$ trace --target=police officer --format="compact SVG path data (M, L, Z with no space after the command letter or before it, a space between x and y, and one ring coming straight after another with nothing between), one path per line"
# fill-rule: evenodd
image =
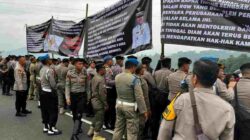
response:
M116 56L115 59L116 57L116 63L113 67L112 65L112 69L111 67L114 77L117 77L115 76L121 73L122 73L123 69L124 57L120 56Z
M241 116L242 118L249 117L250 115L250 91L250 63L245 63L247 64L243 64L240 68L240 70L242 74L242 76L236 86L235 91L236 89L235 96L235 104L236 104L235 108L237 116ZM239 118L237 118L238 122L237 122L238 124L236 128L235 137L238 140L245 140L249 139L249 121L246 121ZM241 114L240 113L244 112L244 116Z
M234 98L234 88L236 84L236 82L234 81L230 81L229 86L228 84L228 88L227 89L227 85L223 82L225 78L225 76L224 72L225 66L221 64L218 64L219 70L218 77L216 81L214 86L216 95L220 96L223 99L227 101L232 101Z
M105 79L107 91L107 100L109 108L105 113L105 119L104 124L107 129L114 129L116 112L115 111L115 107L117 95L115 87L115 79L114 74L111 68L113 64L112 56L108 56L110 55L104 57L104 66L106 70Z
M152 69L150 65L152 61L152 59L148 57L144 57L144 59L143 57L141 61L142 63L142 64L146 66L146 70L152 74L153 74L153 70L154 72L153 67Z
M41 84L40 71L42 68L43 64L41 62L41 57L38 57L37 62L36 60L35 71L35 92L34 90L36 98L38 101L38 108L40 108L40 95L42 91L41 88Z
M30 114L31 112L32 111L28 111L26 108L27 103L26 102L28 94L27 87L28 87L27 80L27 76L25 70L25 65L26 61L24 56L19 56L18 58L18 62L14 70L15 83L14 84L14 91L16 91L16 104L15 102L16 110L16 116L18 117L22 117L27 115L25 114Z
M58 118L58 97L56 91L56 85L55 74L54 70L49 66L52 64L52 60L51 59L50 60L48 55L44 55L46 56L41 57L41 61L43 65L42 69L40 71L41 83L41 87L42 91L40 95L41 110L44 127L44 133L48 132L46 133L49 135L58 135L62 133L61 131L56 128L56 126Z
M59 103L59 114L64 114L65 100L65 89L66 77L68 70L69 60L67 59L63 59L62 63L58 65L55 69L57 76L58 79L57 84L57 91Z
M35 95L34 96L35 86L35 69L36 61L35 57L31 57L30 61L31 59L31 63L29 67L30 78L29 76L30 80L29 93L29 97L28 98L29 100L33 100Z
M139 128L139 116L140 114L144 114L146 120L148 119L148 115L143 93L139 79L134 76L133 74L134 74L139 63L136 59L128 59L125 64L125 71L117 76L115 79L116 88L118 96L116 104L116 110L117 112L115 128L113 136L113 140L121 140L124 134L126 129L127 133L127 139L130 140L137 140L138 136Z
M135 74L136 78L138 78L140 80L143 93L144 98L146 105L147 111L150 117L151 111L151 110L149 98L149 92L148 85L145 79L143 78L142 77L144 73L145 69L141 65L137 67ZM143 114L141 114L139 120L139 133L138 140L144 140L145 138L144 132L147 133L143 130L145 129L145 124L147 120L145 120L145 118Z
M97 74L96 69L96 62L93 60L92 59L89 63L89 66L87 70L88 80L91 81L96 74ZM94 117L94 114L93 107L90 100L91 100L91 92L92 91L88 92L88 101L87 108L86 117ZM89 87L91 87L91 82L88 82L89 83ZM90 89L91 91L91 88Z
M107 95L107 91L104 78L105 72L105 68L104 68L102 63L98 63L96 67L97 73L94 77L91 82L92 98L91 100L95 114L93 121L88 133L88 136L92 136L94 133L94 135L93 139L104 140L106 139L99 135L104 122L104 114L106 109L108 109L107 98L106 100Z
M88 88L87 77L86 69L84 69L83 59L77 58L74 61L75 68L73 70L69 70L66 77L66 85L65 89L66 101L69 106L70 104L70 107L72 111L74 124L72 137L70 138L73 140L78 139L78 135L83 132L82 131L81 127L82 123L81 120L83 112L86 111L83 109L86 109L87 97Z
M156 85L154 77L153 79L152 71L154 70L150 69L151 58L147 57L143 57L145 58L142 58L142 66L144 69L145 70L143 75L142 78L147 82L148 86L149 94L149 98L151 107L151 111L154 112L155 112L155 103L156 103L154 99L154 94L156 90ZM153 120L154 120L154 116L153 115L147 123L146 122L144 133L146 138L147 136L148 138L148 132L150 126L151 128L151 130L155 130L154 125L155 127L155 124ZM153 134L151 135L157 135L156 131L152 131ZM154 115L154 114L155 113L151 114Z
M150 44L151 38L150 32L150 28L148 23L144 21L144 12L139 10L138 8L138 13L136 15L136 25L133 29L133 38L132 49L141 49L139 48L148 44Z
M211 140L217 140L215 139L226 140L233 140L235 119L234 111L231 105L221 99L217 96L215 96L212 87L217 78L218 70L217 64L208 60L200 60L196 62L195 61L194 66L192 80L192 84L194 88L193 92L189 93L179 94L173 99L171 103L163 114L163 118L159 133L158 140L165 140L180 139L193 140L197 139L197 132L195 128L198 126L201 126L201 130L199 134ZM193 117L198 116L198 120ZM190 97L193 93L194 98ZM197 108L195 112L195 107Z
M185 82L190 85L189 79L190 79L189 72L189 67L192 62L191 60L185 57L183 57L178 59L178 65L179 69L175 72L169 75L168 81L169 87L169 98L168 96L169 101L172 101L177 94L183 90L181 87L182 82L185 83ZM192 86L188 86L190 87Z
M1 77L2 90L2 94L5 95L10 96L13 94L10 94L10 87L11 89L10 85L11 87L10 82L11 84L10 80L9 75L10 77L9 67L8 69L7 62L9 61L9 57L8 59L7 57L1 65L0 71L1 75L0 77Z
M75 67L73 63L74 63L74 58L72 57L70 57L69 60L70 61L68 67L69 70L73 70Z
M154 103L154 112L152 112L153 130L155 130L151 133L153 133L152 137L153 139L157 139L159 127L160 125L161 115L162 113L165 109L168 104L169 104L168 97L169 92L168 79L169 76L172 72L169 70L171 66L171 59L169 58L165 58L160 61L161 63L161 69L155 72L154 75L154 79L155 79L158 90L159 91L155 94Z
M91 60L89 64L89 69L88 67L87 72L88 76L92 77L90 78L92 79L96 73L96 62L93 60Z

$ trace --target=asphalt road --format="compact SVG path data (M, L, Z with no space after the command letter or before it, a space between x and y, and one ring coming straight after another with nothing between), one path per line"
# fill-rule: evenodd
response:
M27 109L31 110L33 114L31 114L26 117L15 117L15 96L3 96L1 92L2 91L0 88L0 140L70 140L71 135L73 126L72 118L71 118L69 113L68 113L64 115L59 115L59 119L57 124L57 128L63 131L63 135L53 136L48 136L42 132L43 126L41 122L41 114L40 109L37 108L37 106L36 101L28 101L28 104ZM92 140L86 134L88 130L89 126L89 118L87 119L83 119L84 123L83 124L83 134L78 137L82 140ZM107 140L111 140L113 135L103 130L102 134Z

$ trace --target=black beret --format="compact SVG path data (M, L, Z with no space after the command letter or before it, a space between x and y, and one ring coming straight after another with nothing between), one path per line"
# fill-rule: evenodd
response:
M161 63L164 64L170 64L171 62L171 58L165 58L161 60Z
M241 71L248 70L250 69L250 63L245 63L247 64L243 64L240 68Z
M142 64L150 64L152 61L152 59L148 57L144 57L143 59L142 57Z
M69 59L66 59L66 58L61 61L64 63L68 63L69 61Z
M185 57L182 57L178 59L178 63L187 64L191 64L192 62L189 58Z
M73 64L75 64L77 62L82 62L82 59L78 58L74 58L73 60Z
M104 64L102 62L98 62L96 65L96 69L97 73L100 69L104 68Z
M124 57L122 56L116 56L116 58L115 56L116 60L124 60Z

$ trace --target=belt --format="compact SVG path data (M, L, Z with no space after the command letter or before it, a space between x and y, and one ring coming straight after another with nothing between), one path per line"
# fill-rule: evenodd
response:
M117 100L117 102L116 103L120 105L121 105L129 106L134 107L138 105L135 103L131 103L123 101Z
M52 92L52 90L50 89L42 88L43 91L48 92Z

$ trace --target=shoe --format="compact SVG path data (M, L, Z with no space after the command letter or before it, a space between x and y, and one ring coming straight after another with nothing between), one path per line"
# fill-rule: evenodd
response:
M25 110L21 112L24 114L31 114L32 112L28 110Z
M94 135L94 128L92 127L91 126L87 134L90 138L91 137Z
M60 108L59 114L62 115L66 112L65 111L64 108Z
M79 140L78 135L72 135L71 138L71 140Z
M63 133L61 131L55 132L52 130L48 130L47 134L50 136L57 135L59 135Z
M111 128L110 124L104 124L104 125L106 129L110 129Z
M43 133L47 133L49 129L48 125L46 124L44 124Z
M62 134L62 131L57 129L56 127L52 127L52 131L56 134L54 135L58 135Z
M29 97L28 100L34 100L34 98L33 97Z
M83 132L82 128L79 128L77 132L79 134L83 133Z
M26 114L18 113L16 113L16 117L26 117Z
M13 94L9 93L4 94L7 96L13 96Z
M86 114L86 117L91 118L95 117L94 116L93 114Z
M99 135L99 132L93 132L95 133L92 140L105 140L107 139Z
M43 128L43 133L47 133L48 132L48 128L43 127L45 128Z

